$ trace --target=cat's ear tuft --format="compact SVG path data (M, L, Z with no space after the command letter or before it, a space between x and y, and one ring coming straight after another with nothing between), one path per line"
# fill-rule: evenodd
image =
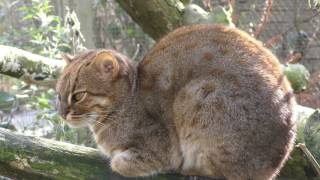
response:
M70 54L66 53L62 53L61 56L64 61L65 59L66 64L70 64L73 60L74 58L75 57Z
M120 69L119 64L116 58L111 52L103 51L97 54L94 60L94 62L96 66L99 70L101 73L106 74L111 74L113 79L114 79L118 76Z

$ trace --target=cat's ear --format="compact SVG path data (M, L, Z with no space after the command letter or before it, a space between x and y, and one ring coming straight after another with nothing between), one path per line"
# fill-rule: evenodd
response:
M66 64L70 64L74 58L75 57L70 54L66 53L62 53L61 56L63 59L64 61L65 59Z
M104 74L111 74L113 79L114 79L118 76L120 69L119 63L116 58L111 52L103 51L101 52L99 52L94 59L94 63L100 72Z

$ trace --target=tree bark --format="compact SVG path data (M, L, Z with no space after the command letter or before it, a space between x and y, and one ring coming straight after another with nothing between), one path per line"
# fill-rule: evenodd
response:
M20 134L1 128L0 129L0 175L12 178L21 179L128 179L111 172L108 159L105 157L96 149L50 140L42 138L27 136ZM160 179L168 180L171 179L177 179L177 176L173 175L163 175L158 177L154 177L155 180Z
M45 57L33 54L23 50L18 49L14 47L5 46L0 44L0 73L16 78L20 79L24 81L29 84L31 83L49 87L54 88L56 81L61 70L64 65L64 61L54 59L50 59Z
M128 179L111 172L108 160L98 150L86 147L35 137L26 136L4 129L0 128L0 175L18 179L106 179ZM310 173L314 166L305 156L299 147L292 153L292 158L287 162L285 167L281 172L279 179L303 180L317 177L316 170ZM298 138L299 143L311 137L309 134L320 133L315 129L313 130L307 125L311 122L313 128L316 124L320 125L319 119L317 119L320 115L319 110L315 111L309 108L300 107L297 111L299 114L299 133L303 133L307 130L304 139ZM164 175L153 176L152 179L158 180L188 179L188 177L172 174ZM314 148L320 145L320 140L312 143L305 142L310 150L320 151ZM197 179L209 179L207 178L197 177ZM311 153L318 155L314 151Z
M71 145L66 143L58 142L40 138L26 136L19 134L0 128L0 175L18 179L22 178L33 179L69 178L73 179L87 177L91 178L107 176L109 172L107 169L108 166L107 161L103 161L104 157L100 156L97 150L80 146ZM104 170L103 167L107 167Z
M183 17L183 11L182 11L184 7L182 3L178 0L120 0L116 0L120 5L132 18L135 22L141 26L144 31L154 39L157 40L174 29L182 25Z
M208 12L203 9L199 6L195 4L189 4L189 0L180 1L178 0L150 0L146 1L142 0L116 0L119 4L144 31L146 33L156 41L176 28L183 25L198 24L206 24L211 23L228 25L233 27L234 25L231 21L231 17L227 17L228 12L226 12L220 7L216 7L212 9L212 12Z

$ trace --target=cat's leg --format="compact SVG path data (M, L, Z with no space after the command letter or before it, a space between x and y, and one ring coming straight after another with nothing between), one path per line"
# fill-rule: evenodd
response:
M120 152L115 152L111 160L111 166L113 170L124 176L131 177L144 176L148 176L161 172L165 164L161 162L162 161L156 158L157 157L152 156L152 153L144 152L140 151L136 149L127 149L127 150Z

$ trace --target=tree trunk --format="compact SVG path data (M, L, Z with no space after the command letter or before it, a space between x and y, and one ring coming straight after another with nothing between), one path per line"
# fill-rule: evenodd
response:
M0 175L18 179L106 179L127 179L111 172L108 160L95 149L41 138L27 136L4 129L0 128ZM311 170L316 166L306 159L303 151L298 146L292 154L292 158L288 161L279 178L276 179L306 180L317 177L316 171ZM320 124L318 117L320 114L318 110L317 111L307 108L299 107L298 112L300 117L298 122L299 126L299 133L303 133L305 129L309 132L305 134L304 140L312 137L308 134L312 134L319 139L319 133L316 129L312 130L308 125L311 121L312 127ZM160 175L152 177L152 179L158 180L189 179L186 177L172 174L170 175ZM320 139L311 143L306 142L310 150L320 151L315 147L319 147ZM299 136L298 141L303 141ZM197 177L197 179L209 179ZM313 154L318 154L313 151Z

